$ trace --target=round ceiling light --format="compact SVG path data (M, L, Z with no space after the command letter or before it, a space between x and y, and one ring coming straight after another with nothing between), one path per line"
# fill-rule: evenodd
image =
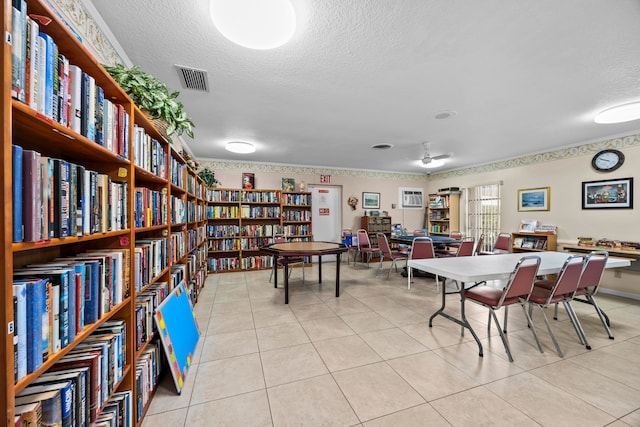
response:
M244 154L252 153L256 151L256 149L254 145L250 143L239 141L232 141L234 142L229 142L225 144L225 149L230 152Z
M420 161L420 166L426 168L435 168L443 166L445 164L445 160L439 159L433 159L435 160L431 160L429 163L425 164Z
M621 105L604 110L597 114L594 119L594 123L605 124L621 123L640 119L640 101L632 103Z
M262 50L277 48L290 40L294 33L296 26L296 15L290 0L211 0L210 15L215 27L228 39L237 44L248 48Z

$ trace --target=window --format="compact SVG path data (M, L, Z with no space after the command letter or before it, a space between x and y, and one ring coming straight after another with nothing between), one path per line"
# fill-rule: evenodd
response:
M477 186L469 188L468 192L467 211L467 226L466 235L477 239L484 233L484 238L482 250L490 251L491 250L500 231L500 183Z

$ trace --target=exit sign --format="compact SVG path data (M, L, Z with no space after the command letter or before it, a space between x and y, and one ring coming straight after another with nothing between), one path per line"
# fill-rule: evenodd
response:
M330 184L331 175L320 175L320 183Z

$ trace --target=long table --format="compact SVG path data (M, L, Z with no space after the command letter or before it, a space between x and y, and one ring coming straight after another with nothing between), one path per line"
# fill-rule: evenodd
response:
M408 262L408 280L411 280L411 268L413 268L436 275L436 284L440 275L460 282L460 290L453 293L460 293L461 309L461 318L458 319L444 312L447 292L443 286L441 307L429 318L429 326L432 327L433 319L440 315L462 326L462 333L464 333L464 328L468 329L479 346L479 357L483 356L482 344L466 318L465 311L465 283L475 283L492 280L502 280L507 279L519 260L526 255L535 255L541 257L541 263L538 271L539 275L555 274L560 271L565 261L571 254L564 252L545 251L525 254L521 253L498 254L494 255L410 260ZM613 268L626 267L630 265L630 261L617 258L609 258L605 268Z
M262 251L269 253L273 255L274 274L274 287L277 287L277 260L279 256L283 258L284 271L285 305L289 302L288 270L289 258L294 257L318 256L319 283L322 283L322 256L334 254L337 255L336 260L336 297L339 297L340 263L341 254L349 249L343 244L324 242L287 242L285 243L276 243L261 248Z

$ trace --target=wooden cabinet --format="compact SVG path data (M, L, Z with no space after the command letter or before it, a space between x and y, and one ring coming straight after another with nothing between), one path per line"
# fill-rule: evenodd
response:
M208 243L208 263L210 272L224 272L272 268L273 257L261 251L260 247L271 243L273 236L277 234L284 234L290 241L312 241L311 218L311 193L303 192L283 192L278 190L210 189L208 189L207 225L206 232Z
M536 233L514 232L512 235L512 252L545 251L556 251L557 247L557 234Z
M390 216L363 216L361 219L361 228L366 230L368 232L369 236L372 246L377 246L377 242L376 233L384 233L387 237L388 241L391 237L392 225L392 221Z
M0 316L9 331L0 345L0 355L3 367L0 373L0 406L6 409L0 425L14 426L15 396L33 383L43 374L60 366L61 359L73 353L81 352L98 331L118 330L107 350L123 357L121 361L108 357L113 366L103 373L105 400L87 395L88 403L98 411L113 397L130 399L134 426L141 422L155 389L147 384L157 384L161 346L153 329L153 311L173 285L185 280L194 302L206 276L205 201L203 183L178 152L172 147L50 7L47 0L27 0L28 15L41 17L39 30L51 37L61 60L79 68L96 89L96 115L84 113L90 119L82 129L74 127L64 108L42 112L12 97L11 43L3 43L2 138L3 148L0 202L4 205L0 235L4 245L0 255L3 288L0 294ZM15 374L14 340L16 321L25 323L25 319L15 318L12 281L22 273L35 274L35 269L52 284L54 271L67 270L69 297L55 299L56 291L45 293L39 319L50 318L61 322L59 329L52 326L48 335L40 324L41 343L55 343L47 353L26 348L32 361L40 354L38 362L21 374ZM52 163L55 177L51 182L45 175L29 180L34 197L22 201L12 193L13 183L24 183L28 179L13 160L13 150L31 154L38 171L47 173ZM12 7L2 8L5 34L11 34ZM28 220L29 238L12 236L14 224L18 230ZM98 120L100 111L116 112L112 122ZM109 123L114 125L90 131L92 120L101 125ZM33 218L24 214L27 202L32 202ZM92 295L99 303L90 307L87 297ZM69 267L56 267L70 261L76 272ZM143 387L138 380L141 376L149 380ZM51 233L44 215L53 222ZM65 313L64 321L53 313ZM86 293L86 289L95 289L95 295ZM63 100L67 85L62 85Z
M428 228L429 234L436 235L448 236L453 232L460 232L459 220L460 212L460 192L440 192L435 194L429 194L429 199L427 209Z

